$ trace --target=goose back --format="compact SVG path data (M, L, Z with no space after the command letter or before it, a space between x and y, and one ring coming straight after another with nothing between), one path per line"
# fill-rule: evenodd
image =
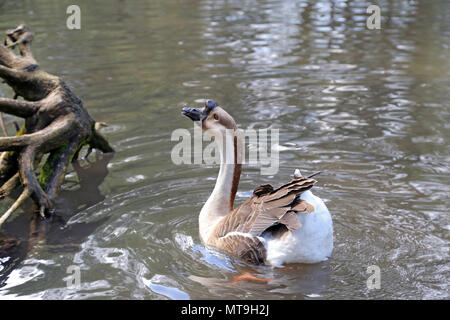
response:
M268 233L274 237L283 237L287 233L300 228L301 224L298 218L298 213L308 214L314 211L313 205L304 200L300 199L301 194L306 191L311 189L317 181L313 179L304 177L293 178L289 183L275 189L270 185L261 185L255 189L252 196L240 206L236 208L221 221L214 229L212 235L208 244L215 246L225 251L236 255L241 258L250 262L259 264L264 263L266 256L266 250L264 244L264 240L261 236Z

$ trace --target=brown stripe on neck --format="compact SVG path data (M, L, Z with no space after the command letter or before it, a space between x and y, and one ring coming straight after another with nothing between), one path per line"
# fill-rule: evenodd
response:
M237 192L242 168L242 164L238 162L238 151L237 140L237 136L235 136L234 139L234 168L232 182L229 205L230 207L230 211L234 209L234 204L235 196Z

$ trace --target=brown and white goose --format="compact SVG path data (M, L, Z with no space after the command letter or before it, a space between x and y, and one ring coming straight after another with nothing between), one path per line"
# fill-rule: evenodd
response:
M182 114L194 121L201 122L202 129L212 136L219 147L221 163L219 172L214 189L200 212L199 225L201 239L207 245L212 246L239 257L251 263L260 264L266 263L275 266L280 266L286 263L315 263L326 260L331 254L333 247L333 229L331 216L326 206L321 199L313 195L310 190L317 180L301 176L300 171L296 169L293 179L288 183L276 189L269 185L263 185L255 188L252 197L234 209L234 200L238 187L241 171L241 152L242 148L238 147L240 136L234 119L214 101L208 100L203 108L183 108ZM233 161L226 161L231 157Z

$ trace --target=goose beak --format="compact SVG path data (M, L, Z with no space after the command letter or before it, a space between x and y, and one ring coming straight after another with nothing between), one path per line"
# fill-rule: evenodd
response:
M183 115L189 118L194 121L201 121L202 109L198 108L194 108L184 107L182 110L182 115Z

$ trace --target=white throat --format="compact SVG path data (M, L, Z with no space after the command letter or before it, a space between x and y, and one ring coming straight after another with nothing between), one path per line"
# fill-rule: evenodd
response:
M228 130L224 134L214 134L215 142L218 146L220 157L220 169L215 186L210 196L204 205L200 213L199 219L200 235L203 241L207 242L211 231L217 222L222 218L230 213L233 208L233 203L239 180L241 165L237 163L240 158L240 149L237 145L237 140L233 130Z

